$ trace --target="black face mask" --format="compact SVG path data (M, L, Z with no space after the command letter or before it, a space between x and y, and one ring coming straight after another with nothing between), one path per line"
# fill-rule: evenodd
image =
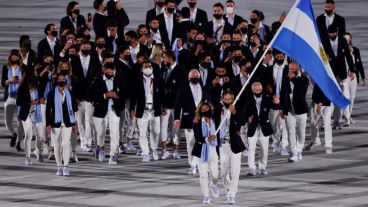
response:
M73 13L77 15L81 14L80 13L80 10L78 9L79 10L74 10L74 12Z
M230 108L228 107L232 104L223 102L223 104L225 108Z
M105 74L105 77L110 80L111 79L115 76L113 75Z
M235 46L239 46L241 42L242 41L232 41L232 44Z
M201 63L201 65L202 67L207 69L211 68L211 62L205 62Z
M60 70L60 73L64 75L64 76L68 75L69 71L67 70Z
M102 49L104 48L105 44L101 43L98 43L97 46L97 48Z
M26 49L30 49L32 45L31 46L31 42L27 41L25 42L23 42L22 47Z
M200 80L200 78L190 78L190 82L193 84L198 84Z
M167 11L169 14L173 14L175 10L175 8L168 7L167 10Z
M216 75L220 78L224 78L226 76L224 75Z
M86 56L90 54L90 50L81 50L81 53Z
M275 61L278 65L282 65L284 63L284 59L275 59Z
M124 58L126 61L130 61L131 59L131 55L125 55Z
M158 30L158 28L151 28L152 31L156 33Z
M18 64L18 61L13 61L11 60L9 61L11 65L15 65Z
M231 40L223 40L222 43L224 44L228 43L229 45L231 42Z
M256 18L250 18L251 23L253 24L257 23L258 19Z
M330 36L329 38L333 41L335 41L337 37L338 36Z
M53 37L57 37L58 36L58 32L56 31L52 31L51 34Z
M165 2L156 2L156 5L161 8L163 7L164 3Z
M236 61L236 63L241 61L242 57L240 56L234 56L233 59L235 63Z
M240 28L241 33L243 34L247 34L248 32L248 28Z
M196 2L189 2L188 4L190 8L194 8L196 6Z
M250 42L250 46L252 47L256 47L258 45L254 42Z
M216 20L220 20L222 16L222 14L213 14L213 16Z
M201 112L201 116L204 117L211 117L212 115L211 111L204 111L206 112Z
M254 95L256 98L260 98L262 94L260 93L254 93Z
M66 83L65 81L59 81L58 83L57 81L57 86L62 87L63 87L67 84Z
M84 39L88 41L90 40L91 36L89 35L84 35Z
M195 44L200 45L204 45L205 44L205 40L195 40Z
M325 10L325 13L329 16L333 14L333 10Z

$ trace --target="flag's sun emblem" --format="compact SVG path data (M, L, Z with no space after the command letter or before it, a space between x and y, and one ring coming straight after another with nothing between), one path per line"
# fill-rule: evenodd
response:
M328 62L329 60L329 59L323 47L320 47L319 50L320 55L321 59L325 62Z

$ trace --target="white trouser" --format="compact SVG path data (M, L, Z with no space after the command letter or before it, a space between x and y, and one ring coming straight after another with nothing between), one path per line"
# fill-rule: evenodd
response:
M349 96L348 96L351 103L348 108L344 111L344 115L346 119L348 116L351 117L353 107L355 98L356 97L357 83L357 78L354 78L354 80L351 80L349 77L348 80L348 86Z
M220 148L220 154L221 172L221 176L223 180L226 190L230 192L230 197L235 197L238 189L240 171L241 167L241 161L242 153L239 153L235 154L231 151L231 147L229 143L224 143Z
M167 109L166 112L166 114L161 116L160 118L161 122L160 126L161 126L160 132L161 134L161 138L162 142L167 142L168 138L168 130L172 130L174 134L174 141L173 139L174 145L179 145L180 139L179 141L180 134L180 130L173 129L173 123L169 123L170 117L174 120L174 109Z
M289 112L285 119L286 119L286 124L290 146L292 153L302 152L303 148L304 148L305 138L306 125L307 117L307 113L303 114L297 115L294 113ZM296 136L296 133L298 133L298 136Z
M138 129L137 126L137 121L135 117L131 117L129 109L130 109L130 100L127 100L126 102L126 106L127 116L125 117L127 125L127 129L126 136L128 138L133 138L134 134L134 132Z
M109 110L107 113L105 118L101 118L93 117L94 125L96 126L95 131L96 129L97 139L97 145L100 146L104 146L106 134L106 129L107 125L109 126L110 134L110 156L114 156L116 153L117 149L119 145L119 127L120 119L113 110Z
M216 151L216 147L214 146L210 146L209 145L210 149L209 161L208 161L204 163L199 163L198 166L200 177L200 183L203 195L206 197L209 197L209 187L210 185L209 180L210 177L211 181L211 185L217 186L218 176L219 172L218 171L218 155ZM195 158L198 159L200 158Z
M46 102L45 104L41 104L42 121L42 123L44 126L44 135L45 133L44 139L45 141L49 141L50 140L48 136L47 128L45 127L47 127L46 124Z
M31 144L33 133L33 129L35 130L36 136L36 149L40 151L38 152L42 152L42 145L44 140L45 140L46 133L45 126L44 127L43 123L32 123L30 115L28 115L27 119L24 121L22 121L23 126L25 134L25 153L26 157L30 157L31 155Z
M342 114L343 116L344 111L346 112L345 115L346 118L349 119L350 119L350 111L346 111L344 110L346 109L340 109L339 107L332 105L333 107L333 116L334 124L340 123L340 122L342 118ZM349 90L349 83L348 79L343 79L345 80L336 80L338 81L342 92L344 96L348 98L350 97Z
M264 135L260 127L261 126L258 126L253 137L248 137L248 143L249 147L248 152L248 164L249 168L256 169L255 161L255 157L256 145L258 141L260 142L261 150L259 164L259 169L266 169L267 165L268 156L269 136L264 136Z
M246 149L248 149L248 145L247 134L248 125L247 124L243 126L241 126L240 131L240 135L242 140L246 147Z
M93 111L93 106L91 102L83 101L82 101L78 107L77 118L78 127L81 143L81 145L87 145L91 146L93 135L93 125L92 121Z
M192 152L194 147L195 141L194 133L193 129L184 129L185 136L186 140L187 149L188 159L188 164L192 167L196 167L198 164L198 160L196 159L192 156Z
M288 145L287 130L285 125L285 119L282 119L280 116L280 111L271 109L269 114L273 130L272 139L273 139L273 143L280 143L280 144L282 148L286 148ZM281 144L280 142L281 140Z
M68 127L62 126L59 128L52 128L51 135L52 142L54 143L54 150L55 158L57 166L62 166L62 160L64 164L64 166L68 166L70 157L70 139L72 132L72 127Z
M317 114L316 111L317 106L314 103L311 110L311 141L315 143L320 143L319 131L319 127L318 123L320 118L324 119L323 120L325 139L325 147L332 147L332 134L331 121L332 107L330 106L321 106L321 114Z
M13 135L16 133L14 128L13 123L14 115L16 115L17 108L16 103L16 99L8 97L5 103L4 104L5 120L5 124L8 131ZM19 118L18 121L17 142L19 142L23 139L24 133L22 122Z
M150 145L152 150L156 150L158 146L158 142L160 131L160 118L159 116L155 117L154 115L154 111L150 111L145 111L142 117L143 118L137 118L137 123L139 131L140 136L139 137L139 141L142 152L142 155L149 155L150 149L149 151L147 132L148 126L149 124L150 130Z

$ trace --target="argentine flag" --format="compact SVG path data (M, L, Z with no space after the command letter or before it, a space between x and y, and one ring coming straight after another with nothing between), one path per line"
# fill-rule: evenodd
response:
M299 63L320 88L329 100L336 106L344 110L350 103L350 102L342 93L338 84L337 83L329 63L328 58L325 53L320 39L314 14L310 0L297 0L270 44L274 48L280 50Z

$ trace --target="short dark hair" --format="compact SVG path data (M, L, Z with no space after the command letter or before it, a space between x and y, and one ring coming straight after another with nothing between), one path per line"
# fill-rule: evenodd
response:
M224 9L224 5L223 7L222 3L218 3L220 2L216 3L212 6L215 7L221 7L223 11Z
M190 18L190 11L189 7L183 7L181 10L180 14L182 18Z
M113 19L111 19L107 22L106 26L107 24L107 27L117 27L118 25L118 24L117 20Z
M109 63L105 63L104 66L106 68L110 69L115 70L115 66L114 63L108 62Z
M126 32L125 35L126 36L127 36L133 39L137 39L138 37L137 33L133 30L130 30Z
M46 25L44 29L45 36L46 35L48 35L47 32L50 31L52 26L56 26L55 25L54 23L50 23Z
M96 10L101 6L99 5L103 4L104 0L94 0L93 6Z
M232 0L227 0L226 3L233 3L235 6L235 2Z
M326 4L335 4L335 1L333 0L326 0L325 3Z
M120 54L127 50L128 49L130 49L129 46L124 45L122 46L118 49L118 54Z
M201 61L205 59L206 57L211 56L209 52L205 50L202 50L202 52L200 52L199 57L200 62Z
M66 14L70 16L71 14L72 16L72 11L71 11L74 7L75 6L79 4L79 3L75 1L72 1L68 3L66 10Z
M172 3L176 4L176 1L174 0L166 0L165 3L166 6L168 3Z
M176 54L171 50L166 50L164 54L168 57L172 59L174 61L176 61Z

